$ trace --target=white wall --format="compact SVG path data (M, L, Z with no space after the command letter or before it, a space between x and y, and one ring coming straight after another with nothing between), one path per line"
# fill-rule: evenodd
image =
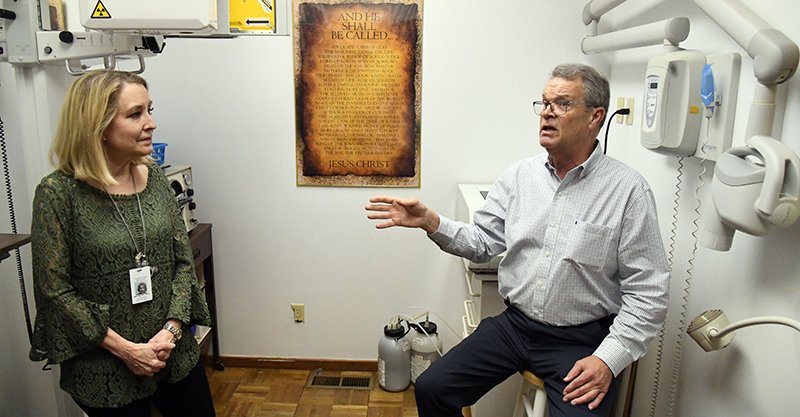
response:
M429 1L424 7L422 118L422 185L420 189L301 187L295 185L295 143L292 41L290 37L252 38L221 40L170 39L165 53L149 62L146 75L152 84L158 140L169 142L167 160L193 165L199 219L213 223L221 344L224 355L374 359L381 330L391 316L413 305L428 306L453 326L460 326L464 283L457 258L440 253L420 230L377 231L362 209L371 195L387 193L418 197L446 214L454 215L457 182L491 182L511 161L538 151L535 119L530 102L540 95L547 71L562 59L583 59L576 46L581 32L578 3L563 7L554 15L540 12L542 2L513 3L514 13L503 7L485 8L484 2L466 1L457 3ZM306 303L307 323L295 325L288 305L292 302ZM560 36L555 37L538 29L551 26ZM447 333L446 345L452 346L456 336ZM530 48L532 38L535 44L551 45L547 48ZM550 21L561 21L557 29Z
M418 197L445 215L455 215L457 183L490 182L511 162L540 151L536 137L537 120L529 103L540 95L549 70L560 61L585 61L610 71L613 104L617 96L637 97L634 127L613 124L609 153L641 170L655 189L665 241L670 231L676 160L646 151L638 143L643 74L647 59L661 51L652 47L588 57L580 53L582 2L560 2L556 11L549 1L509 0L493 2L428 0L424 6L422 120L422 186L418 189L295 187L293 62L291 37L244 37L226 40L169 39L164 54L149 60L145 76L151 85L159 141L168 142L168 163L192 163L200 221L213 223L221 349L224 356L374 359L381 328L391 316L413 305L427 306L454 327L459 326L464 286L459 260L441 253L417 230L376 231L362 208L371 194L387 193ZM785 328L766 326L740 331L733 345L722 352L704 353L685 338L676 416L791 415L797 407L799 337ZM731 252L718 253L698 248L687 319L708 308L723 307L732 320L766 314L800 317L795 295L800 288L795 250L800 239L799 227L758 239L737 233ZM2 304L4 341L0 353L15 360L3 360L0 404L14 404L18 414L0 408L0 415L51 415L55 400L22 395L21 385L52 393L49 379L27 360L27 346L11 260L3 262ZM681 14L691 17L692 32L685 46L711 53L738 51L744 55L735 145L740 143L753 86L751 64L745 53L688 0L652 2L632 1L611 13L602 26L625 27ZM685 271L691 250L690 221L697 162L686 161L675 261L676 270ZM767 7L753 0L745 2L799 44L800 34L793 22L800 14L795 0L773 0ZM0 71L1 108L10 141L20 147L21 132L8 129L16 98L11 72ZM640 368L633 416L648 414L654 355L649 356ZM658 416L666 416L664 398L669 389L673 336L667 342ZM800 123L787 116L782 127L782 141L800 153ZM675 273L671 321L677 322L685 273ZM798 76L788 83L787 115L799 113ZM306 303L306 324L293 323L289 303ZM29 210L31 190L18 191L17 211ZM18 166L14 167L25 188L35 182ZM447 349L457 340L440 322ZM25 155L26 162L41 155ZM65 84L51 77L60 89Z

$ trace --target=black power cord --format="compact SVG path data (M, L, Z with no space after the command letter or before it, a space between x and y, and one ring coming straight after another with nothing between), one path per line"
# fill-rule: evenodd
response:
M6 9L0 9L0 18L1 18L9 20L15 20L16 18L16 14L14 11Z
M606 154L607 150L607 145L609 128L612 122L613 118L617 115L626 115L630 114L630 108L620 108L613 113L608 119L606 126L605 138L603 148L603 153Z

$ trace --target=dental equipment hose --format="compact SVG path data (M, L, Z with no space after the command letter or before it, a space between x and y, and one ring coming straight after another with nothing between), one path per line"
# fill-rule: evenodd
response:
M4 125L0 117L0 156L2 159L2 166L4 177L4 181L7 198L11 229L13 234L18 234L13 199L12 187L8 159L8 155L4 131ZM14 250L21 294L29 341L32 341L32 325L27 298L20 250L19 248Z

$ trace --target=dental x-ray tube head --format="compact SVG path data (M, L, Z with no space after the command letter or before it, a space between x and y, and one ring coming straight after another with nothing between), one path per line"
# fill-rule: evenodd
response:
M660 153L683 156L690 156L695 153L700 132L701 118L701 104L700 87L702 72L705 62L705 55L697 50L680 50L653 57L648 63L645 79L644 116L642 120L641 142L644 147Z
M800 157L785 145L775 139L764 136L755 136L748 141L748 146L731 148L721 155L717 162L710 188L710 194L705 200L699 235L699 244L712 249L725 251L730 250L734 229L756 236L762 236L771 232L774 226L786 228L795 223L800 215Z

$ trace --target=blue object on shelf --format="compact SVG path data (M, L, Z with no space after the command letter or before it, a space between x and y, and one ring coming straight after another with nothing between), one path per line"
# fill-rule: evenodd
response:
M152 143L153 149L151 155L156 162L159 166L163 165L165 161L165 149L168 143Z

